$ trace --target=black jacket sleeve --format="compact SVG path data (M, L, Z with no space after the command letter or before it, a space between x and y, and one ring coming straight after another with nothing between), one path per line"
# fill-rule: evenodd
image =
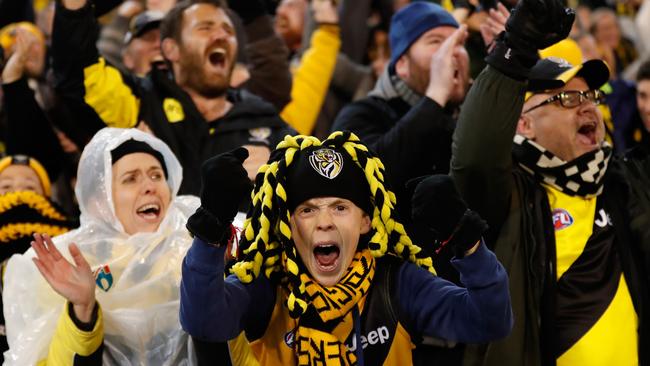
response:
M70 112L73 122L68 124L74 128L63 131L70 136L82 136L74 140L78 143L85 136L91 136L106 125L113 127L133 127L138 120L136 79L131 75L124 74L100 58L96 45L99 34L99 26L95 18L94 5L90 2L78 10L68 10L57 0L52 37L52 63L55 88ZM90 80L91 89L87 90L86 82Z
M272 17L265 15L256 18L244 27L246 34L247 42L245 48L248 59L250 74L250 79L243 85L247 90L263 98L274 105L280 111L290 102L292 84L289 66L289 51L282 39L275 32L272 25Z
M507 216L514 187L512 172L513 165L511 152L514 134L523 106L526 83L515 80L488 66L477 78L466 98L461 111L452 146L453 155L451 163L451 173L461 194L471 208L479 213L488 223L492 230L498 230Z
M96 8L95 13L96 17L99 17L104 15L108 13L118 7L125 0L96 0L95 2L95 6Z
M412 178L435 172L442 173L448 173L449 165L451 140L455 124L454 120L443 109L440 105L428 98L424 97L404 115L400 118L390 106L371 97L350 105L342 110L334 124L334 130L348 130L354 133L377 154L386 166L391 186L396 192L403 190L406 182Z
M4 104L7 112L8 128L7 151L10 155L23 154L33 157L43 165L51 180L56 180L62 168L64 152L54 131L44 112L35 100L34 93L29 87L26 79L22 78L14 82L2 86L4 94Z
M373 0L357 0L353 1L342 1L339 22L341 29L341 34L345 35L342 39L341 52L349 57L354 62L359 64L363 63L366 56L367 47L370 36L370 27L359 25L364 25L371 14Z
M84 87L84 78L83 71L86 66L96 63L99 55L95 44L99 36L99 26L94 16L94 10L91 2L86 3L84 7L78 10L70 10L64 7L62 2L57 0L52 35L52 63L56 89L64 93L64 97L75 97L83 99Z
M34 22L34 11L32 1L22 0L0 0L0 28L15 22L25 21Z

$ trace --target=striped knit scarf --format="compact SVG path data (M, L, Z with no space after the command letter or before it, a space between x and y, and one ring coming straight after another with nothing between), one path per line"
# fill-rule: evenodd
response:
M32 191L9 192L0 196L0 262L17 253L21 254L29 248L33 233L44 233L53 237L64 233L78 226L77 222L66 217L59 208L46 198Z
M365 249L356 254L346 274L336 285L329 287L324 287L317 283L309 275L302 273L301 278L306 287L310 305L308 311L300 317L295 337L296 344L295 349L299 365L357 365L356 355L349 351L343 342L349 334L350 326L354 324L353 311L356 308L360 314L362 305L369 290L374 276L376 262L369 250Z
M587 198L598 196L602 192L603 186L603 178L607 170L608 163L612 154L612 148L606 142L598 149L580 156L568 162L562 160L538 144L520 135L514 135L513 154L520 167L533 176L539 181L549 185L562 192L571 196L577 196Z

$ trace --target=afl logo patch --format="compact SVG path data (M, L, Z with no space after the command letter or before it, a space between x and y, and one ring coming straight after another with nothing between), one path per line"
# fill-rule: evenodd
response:
M574 221L573 217L569 213L569 212L563 209L555 209L552 213L554 228L556 231L564 229L572 225Z
M339 175L343 167L343 159L341 154L331 149L324 148L314 151L309 157L309 161L313 169L320 174L320 175L329 179L334 179Z
M113 277L110 270L109 266L105 265L98 268L94 273L96 284L99 288L106 292L112 287L113 281Z
M284 341L285 343L288 347L293 349L294 348L295 338L295 331L296 329L295 328L289 331L290 332L285 333L284 337Z

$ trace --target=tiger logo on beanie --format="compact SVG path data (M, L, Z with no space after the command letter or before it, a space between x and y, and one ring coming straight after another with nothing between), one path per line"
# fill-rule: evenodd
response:
M309 157L309 161L311 165L320 175L329 179L333 179L337 177L342 170L343 166L343 158L341 154L331 149L324 148L314 151Z

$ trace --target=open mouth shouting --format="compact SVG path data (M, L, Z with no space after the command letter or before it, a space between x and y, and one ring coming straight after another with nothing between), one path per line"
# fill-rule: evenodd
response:
M136 215L143 220L150 223L158 223L161 218L161 213L162 211L160 203L148 203L141 206L136 209Z
M332 272L336 270L338 266L339 262L340 249L337 243L320 243L315 246L313 250L313 255L315 259L315 262L318 268L322 272Z
M579 128L577 132L578 141L582 144L591 147L596 147L599 142L597 127L597 121L589 121L582 124Z
M214 47L209 50L208 55L208 61L213 67L221 69L225 69L227 65L227 56L228 54L225 48L221 47Z

